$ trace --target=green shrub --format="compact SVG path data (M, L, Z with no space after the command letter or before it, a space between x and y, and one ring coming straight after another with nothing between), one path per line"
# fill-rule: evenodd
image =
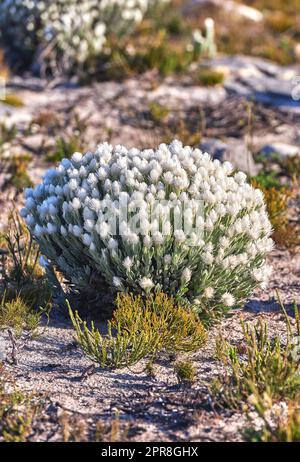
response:
M258 173L259 174L251 178L251 182L258 187L260 187L264 189L276 188L277 189L281 188L282 184L281 186L279 175L278 172L273 171L271 172L266 172L264 168L262 171Z
M175 304L174 299L168 297L164 294L158 294L150 296L143 300L141 296L135 296L127 294L117 294L116 307L112 321L108 321L108 334L104 336L96 329L93 322L90 330L86 322L82 321L77 312L74 314L69 306L70 316L77 335L78 343L86 355L102 367L117 368L129 366L146 357L155 358L160 351L173 352L184 352L195 351L203 346L207 337L206 331L193 312L189 311Z

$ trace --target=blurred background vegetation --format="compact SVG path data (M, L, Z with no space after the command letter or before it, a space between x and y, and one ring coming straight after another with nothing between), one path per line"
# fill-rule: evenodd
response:
M217 154L220 141L227 146L236 168L247 170L254 184L263 189L279 242L290 246L299 241L296 204L299 187L299 113L288 112L272 104L272 99L280 99L283 84L297 73L297 67L300 63L300 15L299 0L149 0L147 10L135 21L120 19L120 11L114 10L106 19L105 41L101 39L93 43L94 28L90 27L86 48L81 46L86 37L80 28L83 20L79 20L74 32L63 31L65 41L44 43L44 33L37 12L36 21L26 27L7 11L7 4L15 4L11 2L0 2L0 23L2 27L0 38L0 74L7 82L6 98L0 102L0 186L4 210L8 193L17 203L24 187L32 185L46 167L72 155L74 151L93 149L96 143L105 139L113 143L131 143L140 148L178 138L187 144L207 149L212 155ZM256 100L254 96L232 95L230 84L233 77L238 93L241 80L246 77L249 90L258 74L258 87L266 85L265 94L269 99L267 103ZM51 2L51 12L46 29L61 27L67 29L64 16L53 19L56 9L63 11L68 2ZM266 156L262 141L274 136L274 140L286 143L283 155L277 152L277 144L271 143ZM235 76L235 57L244 55L248 57ZM104 82L121 84L120 93L115 93L115 87L95 87ZM94 3L89 0L78 6L87 13ZM30 108L30 102L38 96L42 102ZM65 92L66 104L58 106L57 102ZM15 14L22 19L23 10L17 7ZM89 89L82 98L79 87ZM90 106L89 112L83 104L84 98ZM92 126L93 115L97 122ZM97 24L95 17L90 24ZM141 89L145 96L138 96ZM50 88L50 94L42 96ZM266 61L254 61L258 58Z
M76 72L83 81L110 79L123 79L134 74L156 69L161 75L182 74L190 70L191 63L212 55L216 51L229 55L242 54L270 59L282 65L289 65L300 61L300 16L298 0L224 0L173 0L169 2L159 1L149 8L143 20L134 27L123 28L109 27L104 45L99 46L100 53L91 46L75 69L68 66L68 72ZM31 66L31 70L38 71L49 75L50 70L43 66L32 66L32 61L36 55L36 50L40 45L36 36L33 36L37 42L28 49L23 45L23 56L16 55L16 39L11 38L18 35L17 26L13 22L14 34L9 33L10 22L6 18L5 29L2 25L2 45L6 46L5 60L10 63L13 70L22 71ZM214 22L215 47L210 44L205 43L207 18L212 18ZM205 75L199 78L199 83L219 83L221 78L217 76L209 77ZM54 51L50 49L43 51L43 60ZM3 64L0 73L7 75L7 70ZM57 60L54 72L58 67L59 53L55 55ZM64 48L69 48L66 40ZM72 55L77 52L72 50Z

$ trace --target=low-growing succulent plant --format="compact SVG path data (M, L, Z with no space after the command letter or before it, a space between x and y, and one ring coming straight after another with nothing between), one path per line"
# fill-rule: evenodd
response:
M266 284L271 269L266 263L266 255L274 246L270 236L272 229L267 215L262 192L254 188L246 182L246 176L243 172L234 173L232 165L213 160L209 155L175 140L170 145L162 144L156 149L128 149L120 145L114 147L106 143L100 144L95 152L75 153L71 159L64 159L58 167L47 171L42 184L26 190L26 204L22 212L30 231L39 244L43 255L48 259L49 264L56 268L77 291L91 293L96 298L104 284L114 292L126 291L144 294L162 291L173 296L182 303L193 305L200 314L216 315L242 304L256 286Z
M89 56L97 55L101 52L106 41L106 37L109 33L124 35L133 30L134 25L141 21L148 8L157 2L157 0L59 0L54 2L47 0L7 0L0 2L0 39L8 53L10 59L15 64L26 66L33 65L35 69L41 72L49 69L53 72L69 70L84 63Z

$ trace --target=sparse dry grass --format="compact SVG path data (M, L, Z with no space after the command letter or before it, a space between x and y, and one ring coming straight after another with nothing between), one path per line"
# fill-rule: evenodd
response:
M231 345L222 334L217 338L216 347L216 355L225 369L222 374L213 384L211 390L217 401L221 406L227 406L233 409L242 409L252 395L262 396L265 392L272 400L277 401L294 398L297 394L300 386L299 363L294 338L300 336L300 325L298 308L295 304L296 327L293 327L283 306L281 303L286 319L286 337L284 341L280 336L271 336L268 331L268 324L259 319L255 326L241 322L243 337L239 345Z
M28 174L28 166L31 160L30 155L26 154L21 155L15 155L9 158L8 172L9 172L11 176L10 183L18 192L23 192L24 188L31 187L33 184Z
M32 338L37 336L42 314L43 314L44 310L35 311L18 295L14 298L10 300L6 299L6 295L4 294L0 303L0 330L12 328L14 333L17 338L21 336L24 331L28 332Z
M241 433L246 441L255 442L281 443L300 442L300 396L297 396L295 399L277 404L273 402L271 397L266 393L261 396L256 392L251 398L251 403L257 415L261 420L261 425L258 426L253 417L253 412L246 414L250 423L248 428L247 428Z
M40 407L39 400L32 395L27 395L21 392L14 384L13 380L5 369L4 365L0 364L0 442L27 442L32 431L32 426L36 415Z
M262 170L259 175L251 180L252 185L260 189L264 194L265 199L270 220L274 230L273 235L273 239L278 246L284 248L294 251L300 246L300 221L297 217L297 209L299 209L299 200L300 194L298 172L297 168L299 160L297 156L296 159L292 159L280 165L280 174L286 174L291 178L282 185L280 175L273 171L269 172L267 168Z
M14 310L22 316L28 312L28 317L27 324L34 323L35 316L40 317L37 313L34 316L34 310L38 310L42 307L50 309L50 304L52 293L45 273L39 263L40 252L38 247L31 237L27 228L16 212L14 211L11 215L9 220L8 231L2 234L0 252L1 261L0 266L1 278L0 293L2 293L3 308L6 316L11 317L12 322Z
M177 361L174 366L174 370L177 377L178 382L181 384L189 384L193 383L196 379L196 371L194 366L192 362L188 360L183 360L185 361Z

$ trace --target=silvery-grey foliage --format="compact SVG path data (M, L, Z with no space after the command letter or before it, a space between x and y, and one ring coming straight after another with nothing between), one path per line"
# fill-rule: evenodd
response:
M102 280L114 291L129 291L146 294L152 291L163 291L191 304L200 311L208 309L223 310L241 304L256 286L265 285L271 270L265 260L267 253L272 249L271 226L267 215L262 193L247 183L246 175L242 172L234 173L232 165L228 162L222 163L197 149L193 149L175 140L170 145L162 144L156 149L128 149L120 145L114 147L106 143L100 144L95 152L75 153L70 160L65 158L58 167L47 172L42 183L35 188L26 190L26 204L22 212L30 231L40 245L43 254L51 265L58 269L73 286L80 290L90 290L96 292ZM187 229L175 227L174 216L184 210L184 224L191 225ZM122 213L123 204L127 205L128 215L125 219ZM160 212L153 219L152 210ZM111 217L117 218L117 228Z

